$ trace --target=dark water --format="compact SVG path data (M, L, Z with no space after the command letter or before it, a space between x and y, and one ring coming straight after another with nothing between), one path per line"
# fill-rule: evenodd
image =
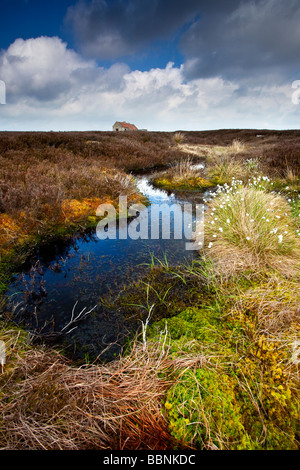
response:
M93 311L77 325L75 329L64 336L64 342L74 354L83 357L87 353L93 356L100 354L109 344L115 343L102 355L103 359L109 359L118 353L122 342L130 330L130 326L117 309L103 307L102 299L109 298L111 302L122 293L123 287L146 275L152 255L162 260L166 256L169 264L176 265L198 256L197 252L185 250L186 239L174 240L171 231L171 239L167 240L131 240L99 240L95 232L64 242L58 242L39 250L31 259L22 273L15 277L7 293L10 305L15 311L15 319L23 324L28 330L45 333L61 331L70 320L73 311L74 317L84 309ZM184 204L184 200L180 201L175 196L153 188L145 177L137 181L141 192L147 196L151 204L164 203L168 205L176 203ZM141 216L147 218L150 227L149 207Z

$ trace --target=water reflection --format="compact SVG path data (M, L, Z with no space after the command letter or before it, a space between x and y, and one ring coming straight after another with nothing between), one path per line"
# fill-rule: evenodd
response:
M113 298L119 295L123 287L144 276L147 271L151 253L162 259L166 254L169 264L179 264L198 255L194 252L185 250L186 239L178 240L166 240L158 239L134 240L130 239L122 240L99 240L94 231L81 237L76 237L65 243L59 242L39 250L31 259L22 273L15 277L7 293L11 307L15 307L15 318L20 321L30 330L59 331L69 322L75 303L78 310L95 308L91 315L82 321L78 327L64 338L81 357L87 351L97 355L110 343L118 341L126 332L127 327L121 314L113 309L104 310L101 299L106 296ZM149 199L151 204L164 203L170 204L178 203L183 204L185 200L179 201L175 195L152 187L147 178L143 177L137 180L138 189ZM119 351L119 346L115 345L102 357L110 358ZM148 207L146 215L150 226L151 218Z

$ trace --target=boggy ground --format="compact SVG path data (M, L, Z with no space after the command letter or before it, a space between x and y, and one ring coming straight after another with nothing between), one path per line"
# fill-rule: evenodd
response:
M91 200L114 200L124 190L131 198L140 198L129 175L130 171L160 170L155 177L155 181L168 189L201 190L205 187L219 185L214 197L207 201L208 209L204 228L205 240L198 260L189 265L172 268L166 260L151 260L149 276L127 289L114 307L139 316L142 322L142 331L135 341L130 341L122 356L111 363L73 364L57 351L42 345L34 345L27 333L18 329L9 317L2 314L0 338L7 346L7 364L0 377L1 392L0 417L0 448L7 449L160 449L182 448L205 449L299 449L299 355L300 333L299 314L300 210L299 193L300 131L227 131L190 133L135 133L120 136L112 133L20 134L2 134L0 140L2 233L5 251L1 252L3 271L12 252L17 253L25 237L28 246L59 230L65 235L69 223L73 230L86 226L94 214ZM204 171L193 165L205 161Z
M119 195L126 195L129 203L142 202L143 198L137 189L131 172L160 167L179 158L181 151L172 146L172 136L168 134L152 134L134 133L134 135L121 135L114 133L48 133L0 133L0 253L1 257L0 268L3 289L11 266L25 257L33 246L57 236L63 236L96 224L98 220L95 216L97 207L102 203L110 202L117 207Z

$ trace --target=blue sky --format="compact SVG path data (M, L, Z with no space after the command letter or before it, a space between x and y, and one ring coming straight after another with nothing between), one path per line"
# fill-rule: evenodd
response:
M72 48L76 47L75 37L70 33L70 28L65 24L64 20L68 7L75 5L74 0L52 0L51 2L40 0L2 0L1 7L1 16L3 20L0 31L0 44L2 49L8 48L15 40L19 38L28 39L43 36L58 36L68 43L68 47ZM178 39L186 27L185 25L164 41L159 40L155 41L138 54L133 55L129 54L122 58L133 67L142 70L146 70L152 67L164 67L166 63L170 60L179 66L183 59L178 49L177 44ZM111 65L112 60L102 60L100 65L107 66Z
M228 128L271 128L276 129L299 128L300 107L293 99L292 83L300 78L299 46L300 42L300 2L296 0L207 0L102 0L2 0L0 14L0 79L6 88L6 104L0 104L0 128L6 130L110 130L115 120L125 120L150 130L194 130Z
M74 1L70 0L54 0L50 1L36 0L1 0L1 18L0 41L1 48L6 48L13 43L15 39L20 38L27 39L44 35L49 36L59 36L65 39L72 40L67 35L63 23L63 19L69 6L74 5Z

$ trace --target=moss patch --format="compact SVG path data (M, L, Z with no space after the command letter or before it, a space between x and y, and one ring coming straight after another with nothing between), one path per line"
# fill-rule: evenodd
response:
M193 177L180 179L174 178L160 177L154 179L153 182L156 187L162 188L171 191L175 190L180 191L199 191L211 188L222 182L219 178L213 178L209 180L205 178L197 177Z

